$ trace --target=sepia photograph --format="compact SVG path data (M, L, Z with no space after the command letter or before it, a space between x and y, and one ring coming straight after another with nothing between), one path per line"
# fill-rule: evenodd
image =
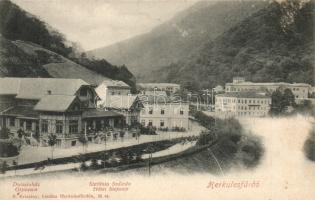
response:
M310 200L315 194L313 184L315 180L315 28L315 0L0 0L0 200L68 199L155 200L179 199L244 200Z

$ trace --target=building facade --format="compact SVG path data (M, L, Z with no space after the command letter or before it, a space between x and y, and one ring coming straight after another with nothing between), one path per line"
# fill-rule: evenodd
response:
M139 99L137 95L109 95L106 100L101 100L98 102L98 106L106 110L111 110L121 114L125 117L124 122L127 125L132 126L138 124L140 121L140 111L142 110L143 106L142 102Z
M266 83L257 83L245 81L245 79L241 77L234 77L232 83L227 83L225 86L225 92L233 92L254 91L267 91L271 93L275 91L279 88L281 89L285 89L287 88L291 90L294 95L296 99L307 99L309 95L311 88L312 87L308 84L302 83L286 83L282 82Z
M271 97L265 93L245 92L231 92L227 93L221 94L215 96L215 114L219 117L225 118L230 117L262 117L267 116L270 109L271 101Z
M84 133L88 140L92 140L97 129L108 127L120 126L123 121L123 117L121 114L109 111L105 111L96 109L96 102L98 97L92 86L80 79L65 79L43 78L0 78L1 85L0 94L1 100L0 104L2 109L0 112L0 126L9 128L11 133L18 135L19 132L22 132L28 136L33 136L39 139L41 145L46 146L48 142L48 136L52 134L57 136L57 146L64 147L77 146L79 135ZM4 90L2 86L7 86L11 89ZM13 83L13 87L9 85Z
M98 86L97 86L95 90L97 94L100 98L102 100L106 100L107 95L108 96L115 95L123 95L125 96L131 94L131 87L122 81L112 80L105 80Z
M144 126L150 126L158 128L158 129L163 128L168 128L169 130L181 128L185 130L190 130L189 121L189 104L182 102L173 102L165 96L165 99L161 98L156 99L152 96L143 95L140 98L144 106L140 114L140 123Z
M169 83L139 83L138 85L137 83L137 87L141 92L148 91L155 91L153 90L159 91L163 91L171 93L174 93L181 89L179 84Z

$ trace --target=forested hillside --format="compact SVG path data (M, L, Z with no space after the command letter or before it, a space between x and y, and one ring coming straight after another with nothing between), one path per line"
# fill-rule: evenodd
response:
M233 76L245 76L248 80L265 82L270 81L303 82L314 84L314 29L314 1L305 2L292 0L288 0L281 3L275 2L270 3L267 7L261 10L244 20L221 35L213 41L205 41L203 46L190 54L187 58L180 61L155 72L155 81L161 81L181 83L186 87L193 90L208 87L212 87L218 84L223 84L231 81Z
M0 0L0 76L50 77L81 78L89 82L94 84L103 79L108 78L122 80L134 87L135 85L135 78L125 66L113 66L104 59L88 59L82 51L77 45L71 42L67 41L63 35L38 18L23 10L8 0Z
M169 64L177 62L186 58L189 53L197 49L207 41L211 41L255 12L268 5L267 1L227 1L202 1L197 3L190 8L179 13L172 19L162 24L146 34L140 35L107 47L101 48L88 52L88 54L93 55L99 58L106 58L112 63L121 65L125 63L136 76L138 81L149 81L156 76L151 72Z

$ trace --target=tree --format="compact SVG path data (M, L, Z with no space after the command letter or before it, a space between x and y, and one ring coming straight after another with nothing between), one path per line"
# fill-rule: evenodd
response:
M88 141L85 135L84 134L80 134L79 139L78 139L80 143L81 143L83 148L83 152L86 153L86 146Z
M93 158L91 161L91 167L90 165L91 169L98 169L99 165L97 159Z
M18 164L18 163L15 159L12 164L13 164L15 172L15 176L16 174L16 167Z
M125 134L125 133L122 129L119 133L119 135L122 141L123 141Z
M276 91L272 93L271 100L271 106L270 111L269 111L271 115L278 115L282 114L283 110L282 101L283 103L283 97L281 91L277 89Z
M288 89L288 88L284 90L282 98L283 99L282 102L284 109L286 110L288 106L295 106L295 97L293 93L290 89Z
M54 147L57 142L57 136L53 134L50 134L48 137L48 144L51 148L51 159L53 159L53 157Z
M1 168L0 167L0 172L3 174L5 174L6 170L7 172L8 165L5 160L4 162L2 162L0 166Z
M3 141L0 141L0 157L10 157L17 156L19 154L18 147L14 145L13 141L9 139L9 134L10 132L8 128L3 127L0 131L0 139Z
M9 135L10 131L8 128L4 127L0 130L0 139L9 139Z
M278 89L274 92L273 92L271 97L272 99L270 114L275 115L279 115L283 114L287 111L289 106L293 106L292 107L296 106L295 101L295 97L291 90L287 88L282 91L282 89Z

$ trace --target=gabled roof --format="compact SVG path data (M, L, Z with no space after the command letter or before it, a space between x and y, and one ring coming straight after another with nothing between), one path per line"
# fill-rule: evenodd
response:
M129 109L139 100L137 96L135 95L109 95L107 98L109 99L106 101L104 106L109 108L122 109Z
M33 106L17 106L10 108L3 112L2 111L2 115L8 116L12 116L20 118L25 118L38 119L39 117L39 113L33 109Z
M0 95L10 94L17 95L16 98L31 99L39 99L44 96L49 92L54 95L74 95L77 91L82 85L90 85L84 81L80 79L70 79L48 78L0 78Z
M43 97L39 101L34 108L34 110L41 111L48 111L59 112L63 112L67 111L70 106L74 101L76 98L76 96L58 95L47 95Z
M107 87L112 87L123 88L130 89L131 87L129 85L122 81L116 80L104 80L101 84L105 85Z

